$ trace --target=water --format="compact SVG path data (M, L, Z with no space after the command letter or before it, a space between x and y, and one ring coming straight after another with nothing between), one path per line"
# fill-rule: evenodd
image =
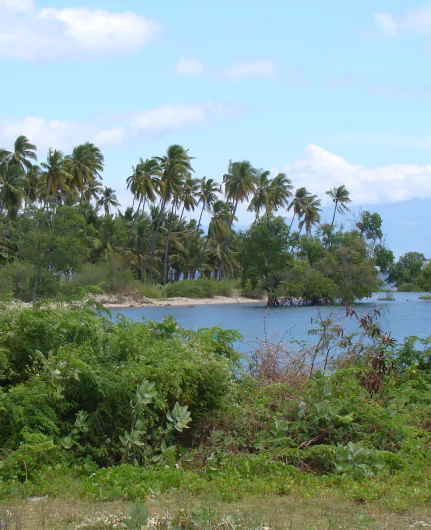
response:
M184 329L196 330L200 328L219 326L228 329L238 330L243 336L246 343L264 337L265 314L267 334L271 340L274 336L280 338L286 334L289 338L310 343L314 340L308 333L310 329L316 328L316 323L312 324L312 319L316 319L319 310L322 316L326 316L332 313L340 316L346 314L342 307L336 306L318 308L314 307L288 307L272 308L267 312L264 304L252 304L201 305L191 306L129 308L111 311L114 317L120 313L134 320L146 319L160 321L167 315L172 315ZM426 337L431 335L431 301L420 300L421 293L393 293L395 300L389 302L379 301L378 297L386 294L377 295L370 299L357 303L354 307L358 314L363 313L376 308L381 310L380 322L384 331L391 332L392 337L398 340L402 340L408 336ZM354 322L346 320L343 324L347 329L351 330L355 328Z

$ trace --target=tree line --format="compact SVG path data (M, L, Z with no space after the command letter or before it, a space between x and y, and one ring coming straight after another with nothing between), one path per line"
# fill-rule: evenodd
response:
M270 303L299 300L315 303L336 299L347 300L368 295L378 284L378 271L387 272L393 261L393 253L384 246L380 215L363 212L352 230L345 230L336 218L349 212L350 193L343 184L326 192L333 202L333 215L330 223L321 222L321 199L304 187L295 189L287 175L282 172L272 177L269 171L257 169L248 161L231 161L220 183L210 178L194 176L193 158L182 145L170 145L163 155L139 160L126 179L132 205L121 211L115 190L103 185L104 156L92 142L79 145L69 155L50 148L45 161L38 164L36 147L24 136L19 136L10 150L0 150L0 201L2 229L1 250L3 291L10 287L16 295L29 288L24 278L31 278L33 298L54 294L60 283L70 281L83 271L98 268L102 281L107 274L117 278L127 276L146 285L162 285L180 280L216 279L238 279L244 288L266 290ZM238 207L246 203L249 211L255 213L255 221L248 231L237 231ZM208 227L204 231L202 221L205 212L209 217ZM311 294L307 290L314 281L316 288ZM288 224L286 215L292 216Z

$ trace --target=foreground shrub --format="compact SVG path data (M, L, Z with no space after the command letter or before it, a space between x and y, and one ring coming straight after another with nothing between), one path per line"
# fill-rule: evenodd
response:
M80 306L54 308L44 307L0 312L0 497L18 487L27 496L33 491L53 491L48 478L66 472L69 480L78 481L80 494L91 499L137 499L174 488L196 493L217 491L224 500L235 500L246 492L286 494L294 481L313 483L314 478L334 484L349 483L350 491L359 491L364 479L377 481L374 493L392 478L426 484L426 467L431 457L429 340L408 339L404 344L378 342L375 327L370 327L375 343L361 346L361 355L343 352L325 373L313 367L306 355L276 368L287 356L279 356L282 341L271 355L256 356L247 373L232 345L241 337L235 332L218 328L184 331L171 316L160 322L135 322L120 316L116 322ZM348 348L359 343L340 333L341 347ZM425 485L417 490L422 503L427 499ZM285 351L292 358L293 348Z

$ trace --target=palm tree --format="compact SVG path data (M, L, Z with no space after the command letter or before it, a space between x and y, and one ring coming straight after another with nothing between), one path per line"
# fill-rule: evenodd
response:
M22 201L25 195L25 174L20 165L8 162L5 162L0 165L0 206L8 211L8 219L18 212L22 204Z
M55 196L57 201L61 204L63 196L69 189L68 183L70 179L70 175L65 168L63 152L50 149L47 156L47 161L41 163L43 171L40 181L44 189L41 190L41 195L44 199L49 196Z
M229 166L228 173L223 176L223 181L225 189L225 194L227 199L231 204L231 212L234 217L239 203L248 199L251 194L254 193L257 183L257 173L249 161L242 161L240 162L230 162Z
M105 217L108 217L110 214L110 208L112 207L119 208L120 204L117 199L115 192L116 191L109 187L105 187L98 202L98 208L104 208Z
M272 180L268 193L269 198L268 203L267 213L274 211L278 211L278 209L288 207L290 198L293 195L291 190L293 189L292 183L290 179L283 173L279 173Z
M23 171L29 170L32 166L31 160L37 160L36 150L36 146L30 143L28 139L22 135L15 140L13 151L10 155L9 159L11 164L16 165Z
M259 218L260 210L264 209L268 212L270 205L270 192L272 181L269 177L270 175L270 171L260 171L256 176L256 182L255 187L254 194L249 204L248 211L255 212L256 216L256 220Z
M81 198L81 205L84 199L83 194L86 186L98 180L102 179L101 174L104 167L104 158L100 150L93 144L88 142L74 148L72 154L65 157L65 166L70 176L70 181L69 186L71 190L80 192Z
M232 215L229 224L229 228L232 228L233 219L235 218L237 209L239 202L249 199L248 198L255 190L257 182L257 173L249 161L231 162L229 164L228 173L223 176L226 197L231 205L231 213ZM229 240L229 235L225 241L222 251L221 257L220 278L223 278L224 273L223 262Z
M39 189L39 183L41 178L42 172L41 168L37 165L32 165L28 170L25 176L25 198L26 204L29 202L34 202L38 199Z
M87 184L83 191L83 200L84 204L90 204L93 199L97 205L98 204L99 198L103 190L101 181L96 180Z
M214 240L218 250L217 254L219 259L220 265L223 255L224 243L231 233L231 229L230 227L233 221L231 210L232 210L230 203L220 200L216 200L213 206L212 214L204 247L203 247L198 261L196 267L198 269L209 244L210 240ZM220 270L221 264L218 269Z
M208 179L205 177L203 177L200 182L199 203L201 203L202 207L197 227L197 231L199 231L201 224L202 216L204 211L210 212L212 206L218 199L218 195L221 191L220 185L212 179Z
M296 190L295 195L292 201L287 208L289 212L293 207L293 212L294 214L289 228L291 229L294 221L295 217L301 218L308 199L311 195L304 186Z
M183 204L182 213L181 211L180 219L182 219L185 211L189 212L194 211L198 203L197 197L198 197L199 184L199 180L191 178L190 174L185 180L182 195L178 198Z
M162 157L154 157L160 168L161 177L159 186L160 200L159 215L155 227L151 249L150 272L149 280L152 284L156 245L159 229L168 203L173 199L173 209L176 203L175 199L181 196L185 180L193 170L191 164L192 158L188 155L188 151L179 145L175 144L168 147L166 154Z
M303 217L299 224L299 233L301 233L303 227L305 226L307 234L310 234L312 227L318 225L320 221L321 217L320 213L321 211L321 200L315 195L308 196L303 207Z
M161 169L157 161L153 159L142 160L142 157L134 170L132 175L127 178L127 187L133 194L133 202L132 211L135 200L139 201L137 210L132 222L126 244L123 251L123 259L128 248L139 213L142 205L144 211L146 201L155 202L160 182L159 178L161 174Z
M335 204L333 216L331 226L331 232L334 225L336 213L344 214L350 210L346 205L351 202L348 191L345 186L346 185L341 185L330 190L325 193L332 198L333 203Z

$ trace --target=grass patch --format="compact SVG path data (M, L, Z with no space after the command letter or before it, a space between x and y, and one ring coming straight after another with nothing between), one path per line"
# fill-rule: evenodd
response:
M379 301L395 301L395 297L391 294L386 294L385 296L381 296L376 299Z
M69 497L61 500L48 500L38 503L18 500L7 504L0 505L0 519L23 530L33 530L39 528L47 530L70 530L80 528L102 529L111 528L120 528L141 529L140 517L144 518L148 510L147 529L166 529L174 527L180 529L210 530L224 528L231 530L238 528L245 530L269 528L276 530L293 529L329 529L384 528L396 530L412 527L417 528L430 524L431 518L431 511L430 507L418 508L411 508L402 513L395 513L378 502L361 504L352 501L342 495L319 494L309 497L302 492L292 493L286 496L270 495L263 497L248 496L237 502L226 504L215 496L194 497L187 494L174 494L156 497L137 504L126 502L93 503L82 501L76 501Z
M424 296L420 296L419 299L429 301L431 300L431 295L422 295Z

